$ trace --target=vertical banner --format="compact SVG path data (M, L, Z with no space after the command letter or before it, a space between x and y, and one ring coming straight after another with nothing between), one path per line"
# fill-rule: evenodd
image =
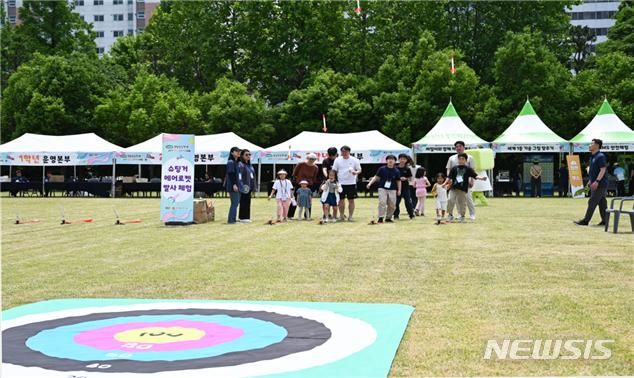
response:
M168 134L163 134L162 146L161 197L161 210L160 214L162 222L171 223L193 223L194 169L194 135Z
M585 198L585 193L580 162L579 155L567 155L566 158L568 168L569 176L569 181L573 198Z

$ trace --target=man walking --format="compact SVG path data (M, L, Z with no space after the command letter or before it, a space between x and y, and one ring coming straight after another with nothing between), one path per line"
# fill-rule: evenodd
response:
M605 225L605 220L607 204L606 196L608 184L607 171L607 160L604 154L600 150L602 146L602 140L598 139L593 139L589 149L592 155L590 159L589 170L589 178L590 196L585 216L580 220L573 222L581 226L587 226L589 223L598 204L601 221L598 225Z
M451 156L448 160L446 167L447 172L446 173L448 177L453 167L460 165L457 157L465 152L465 143L462 141L456 141L454 144L456 154ZM473 181L469 178L468 191L466 195L466 202L468 210L469 210L470 218L473 222L476 218L476 213L473 201L471 189L473 185ZM449 191L449 195L447 205L447 212L449 221L453 220L453 209L456 203L456 195L454 191ZM469 154L466 163L467 166L475 170L475 159L471 156Z

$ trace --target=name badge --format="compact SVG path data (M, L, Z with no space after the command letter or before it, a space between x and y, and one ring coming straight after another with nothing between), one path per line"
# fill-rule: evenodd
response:
M391 188L391 180L387 180L384 185L384 188L389 189Z
M458 176L456 179L457 183L461 183L463 182L463 178L462 176Z

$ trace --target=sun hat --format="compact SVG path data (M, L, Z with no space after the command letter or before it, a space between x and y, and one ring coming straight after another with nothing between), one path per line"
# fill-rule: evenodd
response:
M277 175L284 174L288 175L288 173L283 169L282 169L278 171L277 174Z

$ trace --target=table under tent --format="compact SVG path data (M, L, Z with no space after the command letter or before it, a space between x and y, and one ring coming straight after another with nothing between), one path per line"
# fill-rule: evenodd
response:
M554 191L556 156L560 162L564 152L570 152L570 143L551 130L537 115L528 99L519 114L507 129L497 138L492 143L492 147L498 157L500 153L510 153L523 154L522 166L521 170L523 191L525 195L532 195L530 169L534 162L539 162L542 168L542 195L552 196Z

